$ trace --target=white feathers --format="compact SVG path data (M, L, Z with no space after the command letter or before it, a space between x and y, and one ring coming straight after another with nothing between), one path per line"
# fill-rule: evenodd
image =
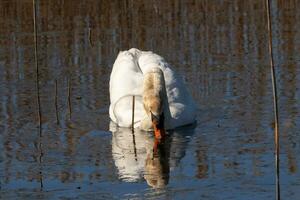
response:
M110 117L112 121L118 124L118 126L125 127L130 127L132 122L132 94L137 96L135 103L135 127L138 127L142 129L148 129L151 123L149 124L150 119L145 110L143 104L143 94L144 92L143 87L145 75L152 73L159 68L163 73L165 83L163 86L158 79L157 83L162 85L157 85L159 87L164 87L166 94L162 96L164 104L163 109L165 117L165 125L166 129L172 129L176 127L186 125L194 122L196 115L196 107L192 98L182 80L171 68L169 64L160 56L149 51L142 51L133 48L127 51L120 52L114 64L110 78Z

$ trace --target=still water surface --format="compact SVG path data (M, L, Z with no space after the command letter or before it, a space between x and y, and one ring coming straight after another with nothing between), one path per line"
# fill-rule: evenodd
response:
M146 1L60 0L38 1L37 7L38 49L42 129L39 135L36 78L34 55L32 0L0 0L0 199L208 199L275 199L275 184L272 93L269 62L266 5L262 0L244 1L170 0L162 1L152 0ZM197 124L171 131L167 140L160 148L157 155L152 154L153 134L136 131L134 140L130 130L117 128L110 122L108 112L109 100L108 85L111 68L119 50L124 50L132 47L153 51L165 57L184 78L198 106ZM300 3L296 0L273 0L272 7L273 41L279 93L280 130L281 148L281 179L282 199L300 199L300 137L299 133L300 121L299 107L300 89Z

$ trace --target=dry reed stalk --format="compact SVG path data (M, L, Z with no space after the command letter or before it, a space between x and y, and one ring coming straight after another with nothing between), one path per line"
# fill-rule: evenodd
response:
M267 16L268 14L267 20L269 39L269 46L268 44L269 50L270 62L271 70L272 84L273 96L274 116L275 125L274 130L275 153L275 158L276 178L276 200L280 200L280 159L279 155L280 151L279 134L279 127L278 106L277 88L276 83L276 74L274 64L273 52L272 43L272 34L271 13L271 5L270 0L266 0L267 10Z
M71 97L71 79L69 76L68 81L68 101L69 115L69 119L70 121L72 116L72 112Z
M93 47L92 38L92 31L90 27L89 29L89 31L88 35L90 46Z
M38 49L37 40L37 33L36 16L36 5L35 0L33 0L33 16L34 34L34 55L35 61L36 77L36 81L37 99L38 112L39 130L39 134L41 135L41 113L40 96L39 77L39 72L38 57L37 53Z
M59 121L58 106L58 91L57 87L58 83L57 85L57 78L55 81L55 104L56 118L57 125L61 124L60 123Z
M135 104L135 97L133 94L132 101L132 127L131 125L132 133L133 141L134 149L135 159L137 162L137 155L136 144L135 140L134 127L134 120Z
M36 13L37 9L36 6L36 2L37 1L33 0L33 16L34 42L34 56L35 60L36 76L36 81L37 99L38 114L39 128L39 142L38 146L39 150L39 164L43 163L42 162L43 153L42 148L42 126L41 115L42 117L41 110L40 91L39 82L39 73L38 56L37 51L38 53L37 36L37 22L36 24L37 18ZM42 170L39 171L40 186L40 190L44 189L43 188L43 177Z
M132 127L132 132L134 132L134 116L135 112L134 114L135 110L135 97L133 94L132 101L132 124L131 129Z

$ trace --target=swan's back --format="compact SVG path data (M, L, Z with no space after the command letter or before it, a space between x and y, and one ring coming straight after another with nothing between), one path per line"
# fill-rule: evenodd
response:
M132 95L137 95L135 111L135 127L140 126L140 121L147 118L146 113L143 108L142 98L143 84L143 78L145 74L149 72L154 68L158 67L163 71L168 102L168 108L166 118L166 128L171 129L180 126L192 123L195 121L196 113L196 106L181 77L176 74L171 68L169 64L160 56L149 51L142 51L133 48L127 51L120 52L114 64L110 79L110 98L111 102L110 109L110 116L112 120L122 127L131 127L132 101Z
M135 111L135 122L140 121L142 116L144 115L142 106L141 101L142 88L143 76L142 72L138 69L136 61L137 61L136 56L127 51L122 51L124 52L120 52L113 66L110 78L110 89L109 87L110 95L110 108L109 110L110 118L121 127L131 127L132 105L132 96L134 95L136 96Z

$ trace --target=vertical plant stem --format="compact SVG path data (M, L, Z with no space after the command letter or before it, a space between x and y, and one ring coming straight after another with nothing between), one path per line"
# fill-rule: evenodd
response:
M133 94L132 101L132 125L131 130L132 128L132 135L133 139L134 151L135 159L137 162L137 155L136 144L135 140L134 127L134 120L135 104L135 97Z
M89 31L88 35L90 46L93 47L92 38L92 31L90 27L89 26Z
M72 116L72 112L71 97L71 79L69 76L68 81L68 100L69 114L69 119L70 121Z
M35 61L36 77L36 81L37 99L37 103L38 111L37 109L38 114L39 130L39 134L41 137L41 113L40 96L39 79L39 72L38 57L37 53L38 49L37 40L37 33L36 16L36 5L35 0L33 0L33 12L34 18L33 16L34 30L34 55Z
M58 83L57 85L57 78L55 81L55 104L56 118L57 125L59 125L60 122L59 121L58 106L58 91L57 87Z
M270 62L271 70L272 84L273 96L274 116L275 125L274 130L275 151L275 158L276 178L276 200L280 200L280 159L279 155L280 151L279 134L279 127L278 106L277 90L276 83L276 74L274 64L273 54L272 41L272 34L271 13L271 5L270 0L266 0L267 10L267 16L268 14L267 20L269 37L269 50Z
M134 114L135 110L135 97L133 94L132 101L132 124L131 129L132 127L132 132L134 132L134 116L135 112Z
M42 150L42 126L41 115L42 117L41 110L40 92L39 81L39 73L38 56L37 33L37 21L36 10L37 12L36 2L37 1L33 0L33 20L34 38L34 57L35 61L36 77L36 81L37 99L38 114L39 130L38 129L39 137L39 142L38 146L39 150L39 164L43 163L42 162L43 151ZM40 186L41 191L43 188L43 176L41 168L39 172Z

